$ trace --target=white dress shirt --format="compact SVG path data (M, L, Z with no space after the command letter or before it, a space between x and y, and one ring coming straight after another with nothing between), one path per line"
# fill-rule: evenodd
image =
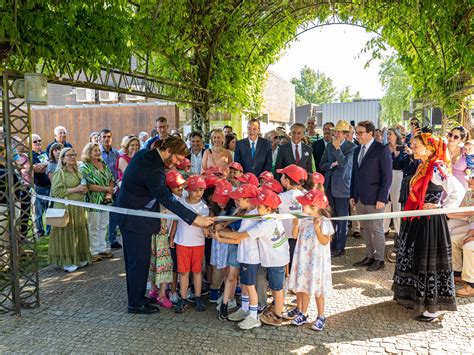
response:
M296 150L298 150L300 161L302 157L302 151L301 142L298 144L294 144L296 143L291 142L292 146L293 155L296 162Z
M201 149L198 153L199 154L194 154L192 150L191 153L191 172L194 174L201 174L202 160L203 153L202 155L202 150Z

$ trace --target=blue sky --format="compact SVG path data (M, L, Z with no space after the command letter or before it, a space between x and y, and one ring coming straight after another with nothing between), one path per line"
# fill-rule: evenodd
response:
M367 33L364 29L347 25L330 25L310 30L299 36L297 41L292 43L290 47L285 51L280 60L269 68L280 76L288 80L299 75L299 70L306 65L316 70L320 70L333 79L334 83L338 90L347 85L351 85L351 92L359 91L363 98L381 98L383 94L381 85L378 76L380 61L372 61L369 67L365 69L364 65L371 56L367 53L359 54L367 41L376 35L372 33Z

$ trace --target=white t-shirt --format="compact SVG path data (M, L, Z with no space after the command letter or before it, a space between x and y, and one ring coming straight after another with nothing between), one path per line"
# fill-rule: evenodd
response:
M258 241L261 265L265 267L279 267L287 265L289 262L289 250L288 237L286 234L281 221L276 219L274 215L274 219L266 219L261 221L247 231L249 238ZM272 214L265 217L272 217Z
M178 220L176 233L174 239L175 244L186 246L201 246L205 244L205 238L203 228L192 226L181 220ZM193 211L199 215L205 216L209 216L209 209L205 203L202 200L196 204L192 204L188 203L185 197L178 199L185 207Z
M257 241L251 238L243 238L238 245L237 254L237 260L239 263L252 264L260 264L260 259L258 243ZM260 221L256 219L242 219L240 227L238 232L245 232L254 226ZM257 215L258 213L257 209L254 209L250 211L245 215Z
M302 213L302 205L297 201L296 196L303 196L306 192L303 190L299 190L295 189L293 190L289 190L285 192L279 194L280 200L281 198L281 203L279 207L279 213L283 214L286 213ZM291 219L286 219L281 221L288 237L288 238L292 238L293 220Z

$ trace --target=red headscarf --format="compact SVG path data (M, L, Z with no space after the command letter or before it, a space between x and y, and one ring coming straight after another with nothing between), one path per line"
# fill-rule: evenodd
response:
M432 153L428 160L423 162L419 165L417 170L410 182L409 196L404 210L419 210L423 209L424 202L428 185L432 178L434 171L436 165L442 170L447 161L446 152L446 145L441 138L434 136L430 133L422 133L421 135L416 137L422 140L423 143Z

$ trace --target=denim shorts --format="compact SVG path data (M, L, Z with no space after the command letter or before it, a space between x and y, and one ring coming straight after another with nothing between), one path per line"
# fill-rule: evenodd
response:
M252 285L256 285L257 276L259 265L260 264L248 264L240 263L240 280L241 284L250 286Z
M227 266L231 266L237 268L241 266L237 260L237 255L238 245L236 244L229 244L228 246L227 259L227 263L226 261Z
M286 266L282 266L280 267L268 267L267 270L267 276L269 284L269 288L273 291L278 291L283 290L283 288L285 277L285 272Z

